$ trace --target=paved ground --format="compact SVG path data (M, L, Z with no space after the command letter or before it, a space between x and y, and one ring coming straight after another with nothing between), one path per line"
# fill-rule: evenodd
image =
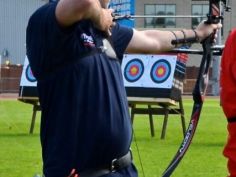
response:
M0 93L0 99L17 99L18 97L18 93Z

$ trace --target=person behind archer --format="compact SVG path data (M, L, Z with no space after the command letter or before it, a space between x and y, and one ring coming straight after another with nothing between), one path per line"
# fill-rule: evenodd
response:
M225 46L222 57L221 62L220 82L221 90L220 94L221 100L221 105L228 122L227 126L228 132L228 139L223 152L224 156L228 158L228 165L229 177L236 177L236 51L235 53L236 45L236 28L234 28L229 35L226 41Z
M132 138L132 131L127 99L120 65L124 53L150 53L155 54L170 50L177 46L171 44L172 40L183 38L194 38L199 42L221 27L221 24L207 25L201 23L195 30L171 31L150 30L140 31L113 23L112 9L106 9L108 0L59 0L61 1L47 3L35 11L29 20L27 28L27 54L33 72L36 78L40 104L42 110L40 139L41 137L43 164L43 172L46 177L64 177L69 176L92 177L104 176L109 177L134 177L138 176L137 170L133 164L130 149Z

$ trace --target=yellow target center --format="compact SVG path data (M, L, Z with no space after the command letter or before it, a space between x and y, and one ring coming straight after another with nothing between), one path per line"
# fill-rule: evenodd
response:
M131 73L132 75L137 73L138 69L136 67L132 67L131 69Z
M159 75L163 75L164 74L164 70L165 69L161 68L157 70L157 74Z

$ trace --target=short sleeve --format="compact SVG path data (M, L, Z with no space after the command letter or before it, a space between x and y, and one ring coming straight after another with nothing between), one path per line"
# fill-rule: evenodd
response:
M68 28L64 29L58 23L56 19L55 12L57 3L49 3L37 9L30 18L28 23L26 35L26 39L27 55L29 59L30 64L35 76L40 75L40 73L50 70L54 66L58 64L64 62L59 60L64 58L59 56L61 56L60 51L64 51L61 49L65 49L67 45L66 44L71 37L73 33L72 34L73 27ZM50 60L44 61L46 57L51 59Z
M120 25L118 23L113 27L112 32L112 38L114 47L117 55L119 59L122 59L123 57L123 55L133 35L133 29L131 28Z

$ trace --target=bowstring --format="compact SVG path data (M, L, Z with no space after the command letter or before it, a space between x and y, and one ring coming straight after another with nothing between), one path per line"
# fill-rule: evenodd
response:
M143 165L141 158L140 152L137 141L136 136L132 125L133 135L133 137L134 141L138 156L139 161L141 168L141 172L142 170L143 177L145 177L145 173Z

